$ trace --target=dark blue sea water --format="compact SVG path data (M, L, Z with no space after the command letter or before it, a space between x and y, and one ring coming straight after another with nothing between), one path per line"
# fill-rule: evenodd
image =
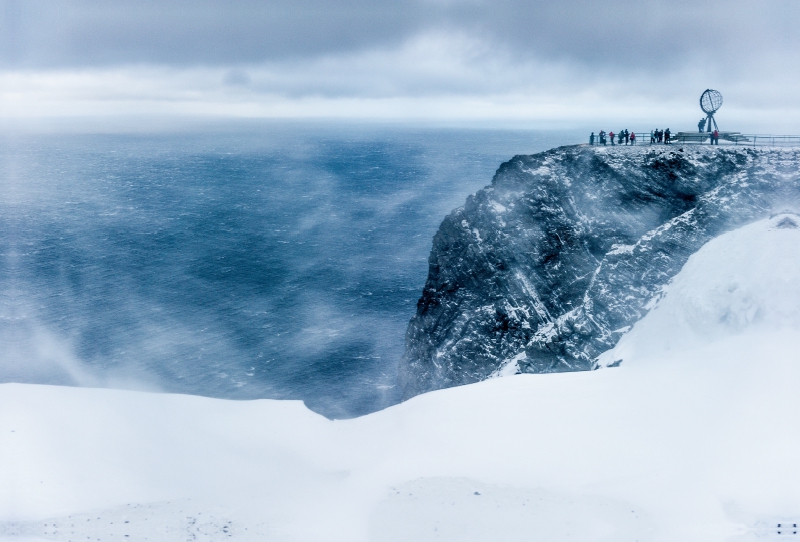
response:
M6 134L0 152L3 196L0 211L0 342L0 380L159 390L229 398L293 398L330 417L347 417L376 410L397 401L396 367L403 350L405 329L424 284L431 240L443 216L489 182L500 163L516 155L581 141L583 133L424 128L296 123L262 123L147 134Z

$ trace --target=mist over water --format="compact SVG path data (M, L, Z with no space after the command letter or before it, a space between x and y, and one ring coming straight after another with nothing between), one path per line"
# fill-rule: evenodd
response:
M531 153L584 140L584 133L417 128L297 123L263 123L176 133L5 135L0 153L3 196L0 206L0 381L148 389L229 398L301 398L311 408L329 417L347 417L376 410L397 401L396 366L403 351L405 330L425 282L431 240L443 216L489 182L499 164L517 154Z

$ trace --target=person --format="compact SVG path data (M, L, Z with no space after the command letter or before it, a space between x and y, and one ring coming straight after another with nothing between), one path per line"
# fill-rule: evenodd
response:
M603 130L602 129L600 133L601 135L601 141L602 145L606 146L607 144L607 135L605 131Z
M669 128L667 128L664 133L664 143L666 144L670 144L670 139L671 133Z
M624 138L624 130L621 130L618 135L618 144L621 145L623 144Z
M712 133L712 144L716 145L720 144L718 143L719 139L719 132L715 127L715 129Z
M706 119L704 118L703 118L699 121L698 125L699 133L703 133L705 128Z
M590 145L594 145L595 141L595 136L594 132L591 132L590 139Z
M615 135L612 130L610 133L609 131L609 137L611 141L613 147L614 144L615 146L615 138L614 140Z
M650 135L650 143L653 144L656 142L655 135L656 130L651 130Z
M631 145L635 145L635 141L636 137L635 132L631 132L633 133L630 133L630 143Z
M626 146L629 144L629 140L630 134L628 130L626 129L625 128L624 133L625 144Z

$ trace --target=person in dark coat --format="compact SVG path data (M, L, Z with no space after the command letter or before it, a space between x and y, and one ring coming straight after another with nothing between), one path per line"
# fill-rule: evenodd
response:
M670 144L670 141L671 133L669 128L667 128L664 133L664 144Z
M595 135L593 131L590 136L590 145L594 145L595 141Z

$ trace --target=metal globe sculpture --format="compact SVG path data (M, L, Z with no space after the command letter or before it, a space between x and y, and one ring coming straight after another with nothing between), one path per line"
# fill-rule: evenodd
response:
M700 96L700 105L702 110L707 114L713 115L721 106L723 102L723 98L720 92L712 89L708 89Z
M714 118L714 114L721 106L723 102L723 97L719 91L711 89L707 89L702 94L700 98L700 107L707 116L707 132L711 132L712 122L715 129L718 129L716 122Z

